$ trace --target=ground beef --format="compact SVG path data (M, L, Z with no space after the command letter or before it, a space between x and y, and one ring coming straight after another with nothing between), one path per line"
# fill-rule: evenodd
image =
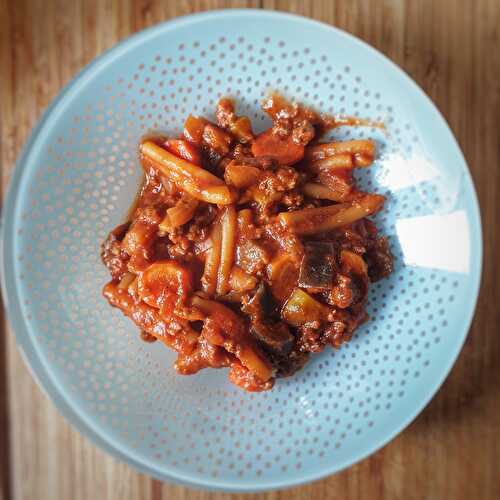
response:
M329 304L336 306L342 309L349 307L353 303L355 296L355 292L353 289L353 279L347 276L341 274L337 274L335 284L331 290L327 294L327 300Z
M210 367L215 368L220 368L230 366L231 362L234 362L234 357L225 351L222 347L211 344L202 336L199 339L197 347L192 353L186 354L180 354L177 359L175 365L175 369L180 373L186 375L197 373L199 370Z
M304 195L298 190L292 190L287 193L281 198L281 204L287 209L296 209L301 208L304 202Z
M271 361L276 370L276 377L279 378L291 376L298 371L302 369L307 362L309 358L309 353L301 351L296 346L286 357L280 356L271 356Z
M315 130L313 126L309 120L305 119L300 119L293 122L293 126L291 134L293 141L297 144L302 145L306 145L313 139L315 134Z
M299 175L295 169L288 167L281 167L274 171L266 171L263 175L258 185L259 189L267 193L283 192L292 190L296 186Z
M217 105L215 114L217 123L220 127L225 128L229 128L231 124L235 121L236 117L234 110L233 102L229 99L220 99Z
M304 251L303 246L299 238L285 226L275 221L274 221L265 226L265 234L277 244L281 250L285 252L299 265L304 255Z
M182 228L178 228L168 234L169 242L167 245L168 249L168 253L171 258L176 259L185 257L193 253L193 242L187 238Z
M374 244L370 247L365 257L368 265L368 273L371 281L374 282L384 278L393 272L394 267L393 262L393 257L390 249L389 242L387 237L382 237L375 240Z
M239 363L232 363L229 375L229 380L234 384L249 392L259 392L269 390L274 386L274 379L271 379L266 382L263 382L250 371Z
M320 324L317 320L313 322L307 323L299 328L298 331L299 332L298 343L299 350L303 352L320 352L324 349L326 342L322 340L322 335L323 331Z
M127 253L123 251L121 243L131 224L127 223L119 226L109 233L108 237L101 246L101 257L102 261L109 271L113 280L120 280L127 271L127 265L130 257Z
M258 241L252 240L247 240L237 247L237 253L236 264L249 274L254 275L261 275L271 260L271 255L264 245Z

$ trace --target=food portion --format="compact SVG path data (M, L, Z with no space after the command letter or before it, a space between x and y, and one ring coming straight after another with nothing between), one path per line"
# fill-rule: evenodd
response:
M238 116L232 100L221 98L215 112L216 122L192 115L186 119L182 138L153 136L142 141L138 150L146 178L127 222L114 229L102 245L101 256L112 277L102 292L111 305L118 308L138 326L142 339L149 342L159 340L178 353L174 368L181 374L193 374L205 368L229 368L229 381L250 392L272 389L275 379L291 375L303 367L311 353L321 352L326 346L340 347L368 317L365 308L369 284L392 273L393 262L387 239L379 235L376 226L368 217L383 208L384 196L357 190L353 170L371 166L376 154L375 145L370 139L320 143L322 133L346 121L322 115L298 104L292 104L278 95L270 95L262 106L273 122L270 128L256 135L247 116Z

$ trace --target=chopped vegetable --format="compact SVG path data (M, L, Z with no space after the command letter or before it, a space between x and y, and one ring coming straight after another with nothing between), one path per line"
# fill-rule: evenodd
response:
M265 157L273 159L282 165L291 165L301 160L304 155L304 146L296 144L293 140L291 136L286 138L282 138L273 133L273 129L268 129L257 136L252 145L252 152L255 157Z
M335 272L335 251L333 242L323 242L311 241L304 244L304 257L301 264L299 278L298 282L299 286L307 288L328 289L332 288Z
M258 392L270 390L274 385L274 379L270 379L265 382L256 377L254 373L238 362L236 362L231 364L229 375L229 380L235 385L248 392Z
M148 247L156 232L156 227L144 221L138 220L133 223L123 239L122 248L127 254L132 255L145 247Z
M162 222L160 223L159 228L161 231L166 232L181 226L191 220L199 203L197 199L188 194L184 194L178 201L174 207L167 209L166 215Z
M270 320L276 317L279 318L277 314L277 304L267 286L262 281L260 283L250 299L243 303L241 310L254 319L263 319Z
M199 166L203 165L202 164L202 157L200 151L196 145L186 140L180 139L167 139L164 144L165 148L170 152L175 155Z
M129 285L135 280L135 276L133 273L127 272L126 272L118 284L118 288L121 289L128 289Z
M389 245L388 239L385 236L380 238L377 238L373 246L367 251L366 258L368 266L368 271L370 279L373 282L377 281L386 277L392 273L394 267L393 262L393 257Z
M177 302L178 300L185 301L192 288L192 278L188 269L176 261L172 260L166 260L153 263L143 272L138 276L138 292L141 299L149 305L159 308L162 306L162 302L173 299Z
M199 117L189 115L185 123L183 132L186 139L191 142L197 145L201 145L203 141L203 133L205 126L208 122L206 119Z
M211 123L206 123L202 136L203 141L204 145L208 147L218 154L222 156L226 155L229 151L229 148L232 141L231 135L226 132L222 129Z
M217 122L219 126L228 130L234 135L239 142L244 143L250 142L253 138L252 126L249 118L245 116L237 117L234 110L234 104L229 98L221 98L218 103L215 114L216 114Z
M366 298L368 291L368 273L367 264L361 256L349 250L343 249L340 254L341 271L345 276L339 276L339 280L335 288L332 290L333 296L342 297L346 297L350 295L349 299L350 303L346 304L342 304L337 300L338 307L346 307L352 304L363 302Z
M340 253L340 260L343 272L352 273L361 276L366 277L368 273L367 265L363 258L359 255L351 251L347 250L342 250Z
M233 160L226 166L224 176L226 183L240 189L244 189L250 187L258 181L262 174L262 170L256 167L246 165L242 165Z
M279 245L280 249L288 255L299 266L303 256L303 247L302 243L296 234L287 226L276 221L266 226L265 231L266 235Z
M264 270L267 264L270 262L271 258L270 252L266 249L262 243L254 240L243 240L245 241L237 246L237 265L250 274L256 274Z
M230 126L230 130L233 135L242 143L248 143L254 139L251 122L249 118L245 116L237 118Z
M254 289L257 284L257 279L253 276L247 273L242 269L236 266L231 270L229 281L229 285L231 289L237 292L241 292L248 291Z
M290 295L297 285L299 271L297 265L291 257L287 253L282 253L273 259L268 266L268 278L269 276L271 290L273 294L280 302L284 302Z
M262 321L252 321L250 327L250 332L255 339L267 350L276 355L286 356L292 350L295 339L295 337L291 334L289 329L285 323L281 322L273 324L269 324Z
M282 316L286 322L296 327L313 322L318 322L326 319L328 315L329 311L327 307L314 299L307 293L299 288L296 288L289 297L282 310Z
M253 225L253 214L251 209L243 209L238 212L237 218L239 235L242 236L245 234L245 230L249 228L249 227Z
M294 105L289 102L279 94L274 93L269 95L263 100L262 104L262 108L273 120L277 120L281 115L285 114L288 116L293 116L297 113Z

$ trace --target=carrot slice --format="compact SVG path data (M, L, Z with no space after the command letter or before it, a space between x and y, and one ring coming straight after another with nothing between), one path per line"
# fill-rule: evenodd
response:
M180 300L185 300L192 288L192 279L189 271L179 263L173 260L162 260L152 264L143 272L139 275L138 282L138 291L139 295L144 302L154 307L161 307L162 303L167 297Z
M164 144L164 146L168 151L177 156L195 164L201 167L202 163L202 159L201 152L195 144L191 143L186 140L182 139L168 139Z
M242 165L233 160L233 161L228 164L225 169L224 177L227 184L234 186L239 189L247 188L257 183L262 174L262 170L256 167L246 165Z
M208 122L205 118L189 115L185 122L184 126L183 135L188 141L197 145L201 145L203 141L203 133L205 126Z
M296 163L302 159L304 155L304 146L294 143L291 137L281 138L274 134L272 129L268 129L257 136L252 145L252 152L255 157L265 157L274 159L279 163L283 165L291 165Z

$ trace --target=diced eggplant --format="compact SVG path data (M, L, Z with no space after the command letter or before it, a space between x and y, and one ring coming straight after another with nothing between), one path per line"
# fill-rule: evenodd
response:
M261 344L263 348L277 355L285 356L291 352L295 342L295 337L290 332L286 324L282 322L279 322L272 325L266 322L258 321L252 321L250 328L250 332L257 341Z
M286 324L281 321L276 321L279 316L276 303L271 293L265 284L261 282L251 299L242 306L243 312L250 316L250 332L253 336L265 350L276 355L286 356L294 346L295 338L290 332Z
M393 258L388 241L387 237L383 237L377 239L367 253L366 258L368 266L368 273L370 281L374 282L386 277L392 273L394 267Z
M299 278L298 283L300 287L322 289L330 289L333 283L335 272L334 246L333 242L311 242L304 243L304 256L301 263Z
M292 375L298 371L302 369L307 362L309 358L309 353L300 351L297 345L286 357L276 357L271 360L276 371L275 375L277 379L278 378L288 377Z
M265 283L261 282L257 288L254 294L249 301L242 306L243 312L249 315L252 319L266 321L279 317L279 312L274 298Z

